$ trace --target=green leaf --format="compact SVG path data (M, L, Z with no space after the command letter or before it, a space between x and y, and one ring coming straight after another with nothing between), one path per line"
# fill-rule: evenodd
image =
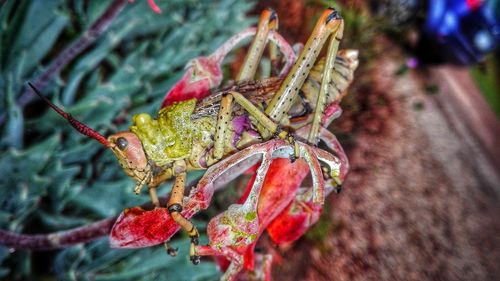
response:
M21 97L23 84L44 66L48 66L58 54L55 50L61 50L81 35L102 13L109 5L110 1L82 1L51 0L47 1L6 1L0 11L0 112L7 112L9 117L1 129L0 164L0 224L1 228L23 233L45 233L64 230L119 214L124 208L138 205L148 201L149 197L145 190L139 197L132 192L134 181L124 174L114 155L97 142L76 132L68 123L38 99L25 108L18 108L13 101ZM131 115L145 111L155 116L166 92L181 76L188 61L197 56L209 54L228 38L255 21L244 16L253 5L251 1L222 0L158 1L163 11L162 15L153 13L145 0L128 3L112 23L107 31L77 58L63 69L56 82L43 89L43 94L76 118L106 136L114 132L128 129ZM179 234L180 239L173 244L181 249L177 258L170 258L162 247L134 250L110 249L106 239L57 251L42 252L32 255L27 251L18 251L12 254L0 247L0 275L7 280L41 279L56 273L58 278L64 280L217 280L220 274L214 264L207 260L195 268L188 260L189 241L185 234ZM195 221L202 233L207 222L200 219ZM159 188L160 195L171 190L168 183ZM44 267L29 266L44 261ZM199 176L201 172L190 174L190 178ZM24 145L14 149L23 139Z
M9 43L12 51L8 53L7 69L14 69L19 62L18 58L28 56L29 54L29 59L24 62L23 66L18 72L21 77L29 73L50 50L60 34L67 22L67 17L56 13L56 8L63 2L59 0L50 0L48 1L32 1L26 15L29 20L25 20L14 41Z

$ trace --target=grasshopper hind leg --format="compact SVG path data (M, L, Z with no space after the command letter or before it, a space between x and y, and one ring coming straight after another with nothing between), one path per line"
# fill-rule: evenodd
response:
M326 72L331 72L336 55L339 41L342 36L343 28L343 20L335 9L330 8L324 12L318 21L312 33L293 67L283 82L280 88L271 101L265 111L266 115L270 117L273 121L283 124L288 123L288 114L311 70L320 52L329 38L331 38L328 50ZM323 114L323 110L325 105L328 86L332 76L328 74L323 77L321 86L321 90L317 100L315 111L314 122L320 122L320 118ZM315 126L310 135L309 140L313 139L310 143L314 144L319 127Z
M261 14L259 21L257 32L252 42L243 64L236 78L238 82L253 80L255 76L262 56L267 43L270 31L278 29L278 18L276 12L271 9L266 9ZM228 129L231 118L233 97L230 95L224 95L222 98L217 120L216 130L214 140L214 148L211 156L208 161L209 166L223 158L224 154L225 142ZM277 47L273 44L272 50Z

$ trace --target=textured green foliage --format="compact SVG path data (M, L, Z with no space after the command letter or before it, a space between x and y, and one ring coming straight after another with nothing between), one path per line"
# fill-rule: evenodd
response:
M500 81L497 79L500 75L500 53L496 53L488 56L482 66L483 67L476 66L471 69L471 73L481 91L484 95L486 100L496 114L499 119L500 117Z
M25 83L41 74L62 49L81 35L107 8L111 1L57 0L31 1L8 1L2 4L0 11L0 113L6 113L6 118L0 129L0 228L21 233L46 233L83 225L118 213L125 208L148 201L147 195L136 196L132 194L133 182L124 175L110 152L105 150L100 144L77 133L67 123L37 99L23 109L15 104L24 90ZM184 65L193 57L211 52L231 35L249 26L252 21L243 16L253 5L247 1L219 0L157 1L164 12L160 15L153 13L144 0L137 0L126 6L104 34L87 50L65 68L59 77L54 77L43 91L51 100L91 127L105 135L128 128L132 114L146 112L155 116L165 92L182 74ZM54 252L36 253L17 251L10 253L8 248L0 247L0 276L9 280L34 279L94 280L208 280L217 278L218 272L212 263L207 262L195 267L189 264L185 250L188 246L187 238L174 242L181 250L177 258L169 258L161 247L141 250L113 250L107 244L107 238L85 245L81 245Z

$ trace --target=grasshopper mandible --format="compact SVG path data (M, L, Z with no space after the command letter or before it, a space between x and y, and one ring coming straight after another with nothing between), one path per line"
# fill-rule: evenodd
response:
M265 175L273 158L304 158L312 172L313 178L312 199L317 204L322 204L325 194L323 177L332 178L334 187L340 185L345 174L342 169L340 160L327 152L311 146L316 144L321 125L327 119L335 115L331 112L325 115L325 106L340 100L341 95L350 83L355 65L346 63L342 57L337 58L337 52L343 29L343 21L334 9L329 9L324 12L292 69L284 79L272 78L261 83L252 83L268 39L272 37L278 25L277 15L271 10L263 11L256 34L244 63L236 79L237 85L229 90L211 96L206 100L198 101L194 99L170 103L160 110L156 119L144 113L134 116L131 131L117 133L105 138L44 98L47 103L81 133L93 138L112 150L126 174L136 180L135 192L139 193L146 183L154 206L161 207L155 190L158 185L171 178L175 178L172 194L167 204L168 212L175 222L188 232L191 239L190 257L194 264L199 263L198 248L198 231L182 212L186 174L190 170L210 168L193 191L203 195L198 203L197 210L207 208L213 192L210 188L215 179L232 167L253 156L261 156L262 162L249 195L243 204L235 205L211 221L216 222L231 218L244 221L235 227L243 228L248 235L243 239L216 239L224 237L217 232L228 230L227 224L221 229L213 229L209 235L212 245L219 249L229 246L250 245L255 239L258 232L257 202ZM325 64L317 63L316 68L322 69L321 80L309 74L323 46L330 37ZM289 132L308 123L312 124L308 135L294 136ZM291 110L295 112L304 111L308 114L295 113L297 118L287 117ZM284 51L287 47L278 40L272 41ZM239 122L247 123L244 130L235 126ZM338 79L332 78L332 74L348 75ZM344 56L350 58L354 54L345 52ZM211 82L216 86L221 79ZM232 225L230 232L238 231ZM265 92L261 97L254 93ZM266 109L261 110L255 103ZM248 91L240 93L245 87ZM298 141L299 137L307 141ZM219 109L210 111L215 107Z

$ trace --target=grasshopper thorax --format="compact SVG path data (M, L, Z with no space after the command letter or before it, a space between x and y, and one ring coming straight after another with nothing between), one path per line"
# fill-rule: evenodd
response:
M185 101L174 103L160 110L156 119L153 119L149 114L145 113L134 115L132 119L133 123L130 129L139 139L149 160L153 161L157 166L161 167L170 164L176 160L186 159L191 153L193 139L196 129L190 118L195 108L196 103L195 99Z

